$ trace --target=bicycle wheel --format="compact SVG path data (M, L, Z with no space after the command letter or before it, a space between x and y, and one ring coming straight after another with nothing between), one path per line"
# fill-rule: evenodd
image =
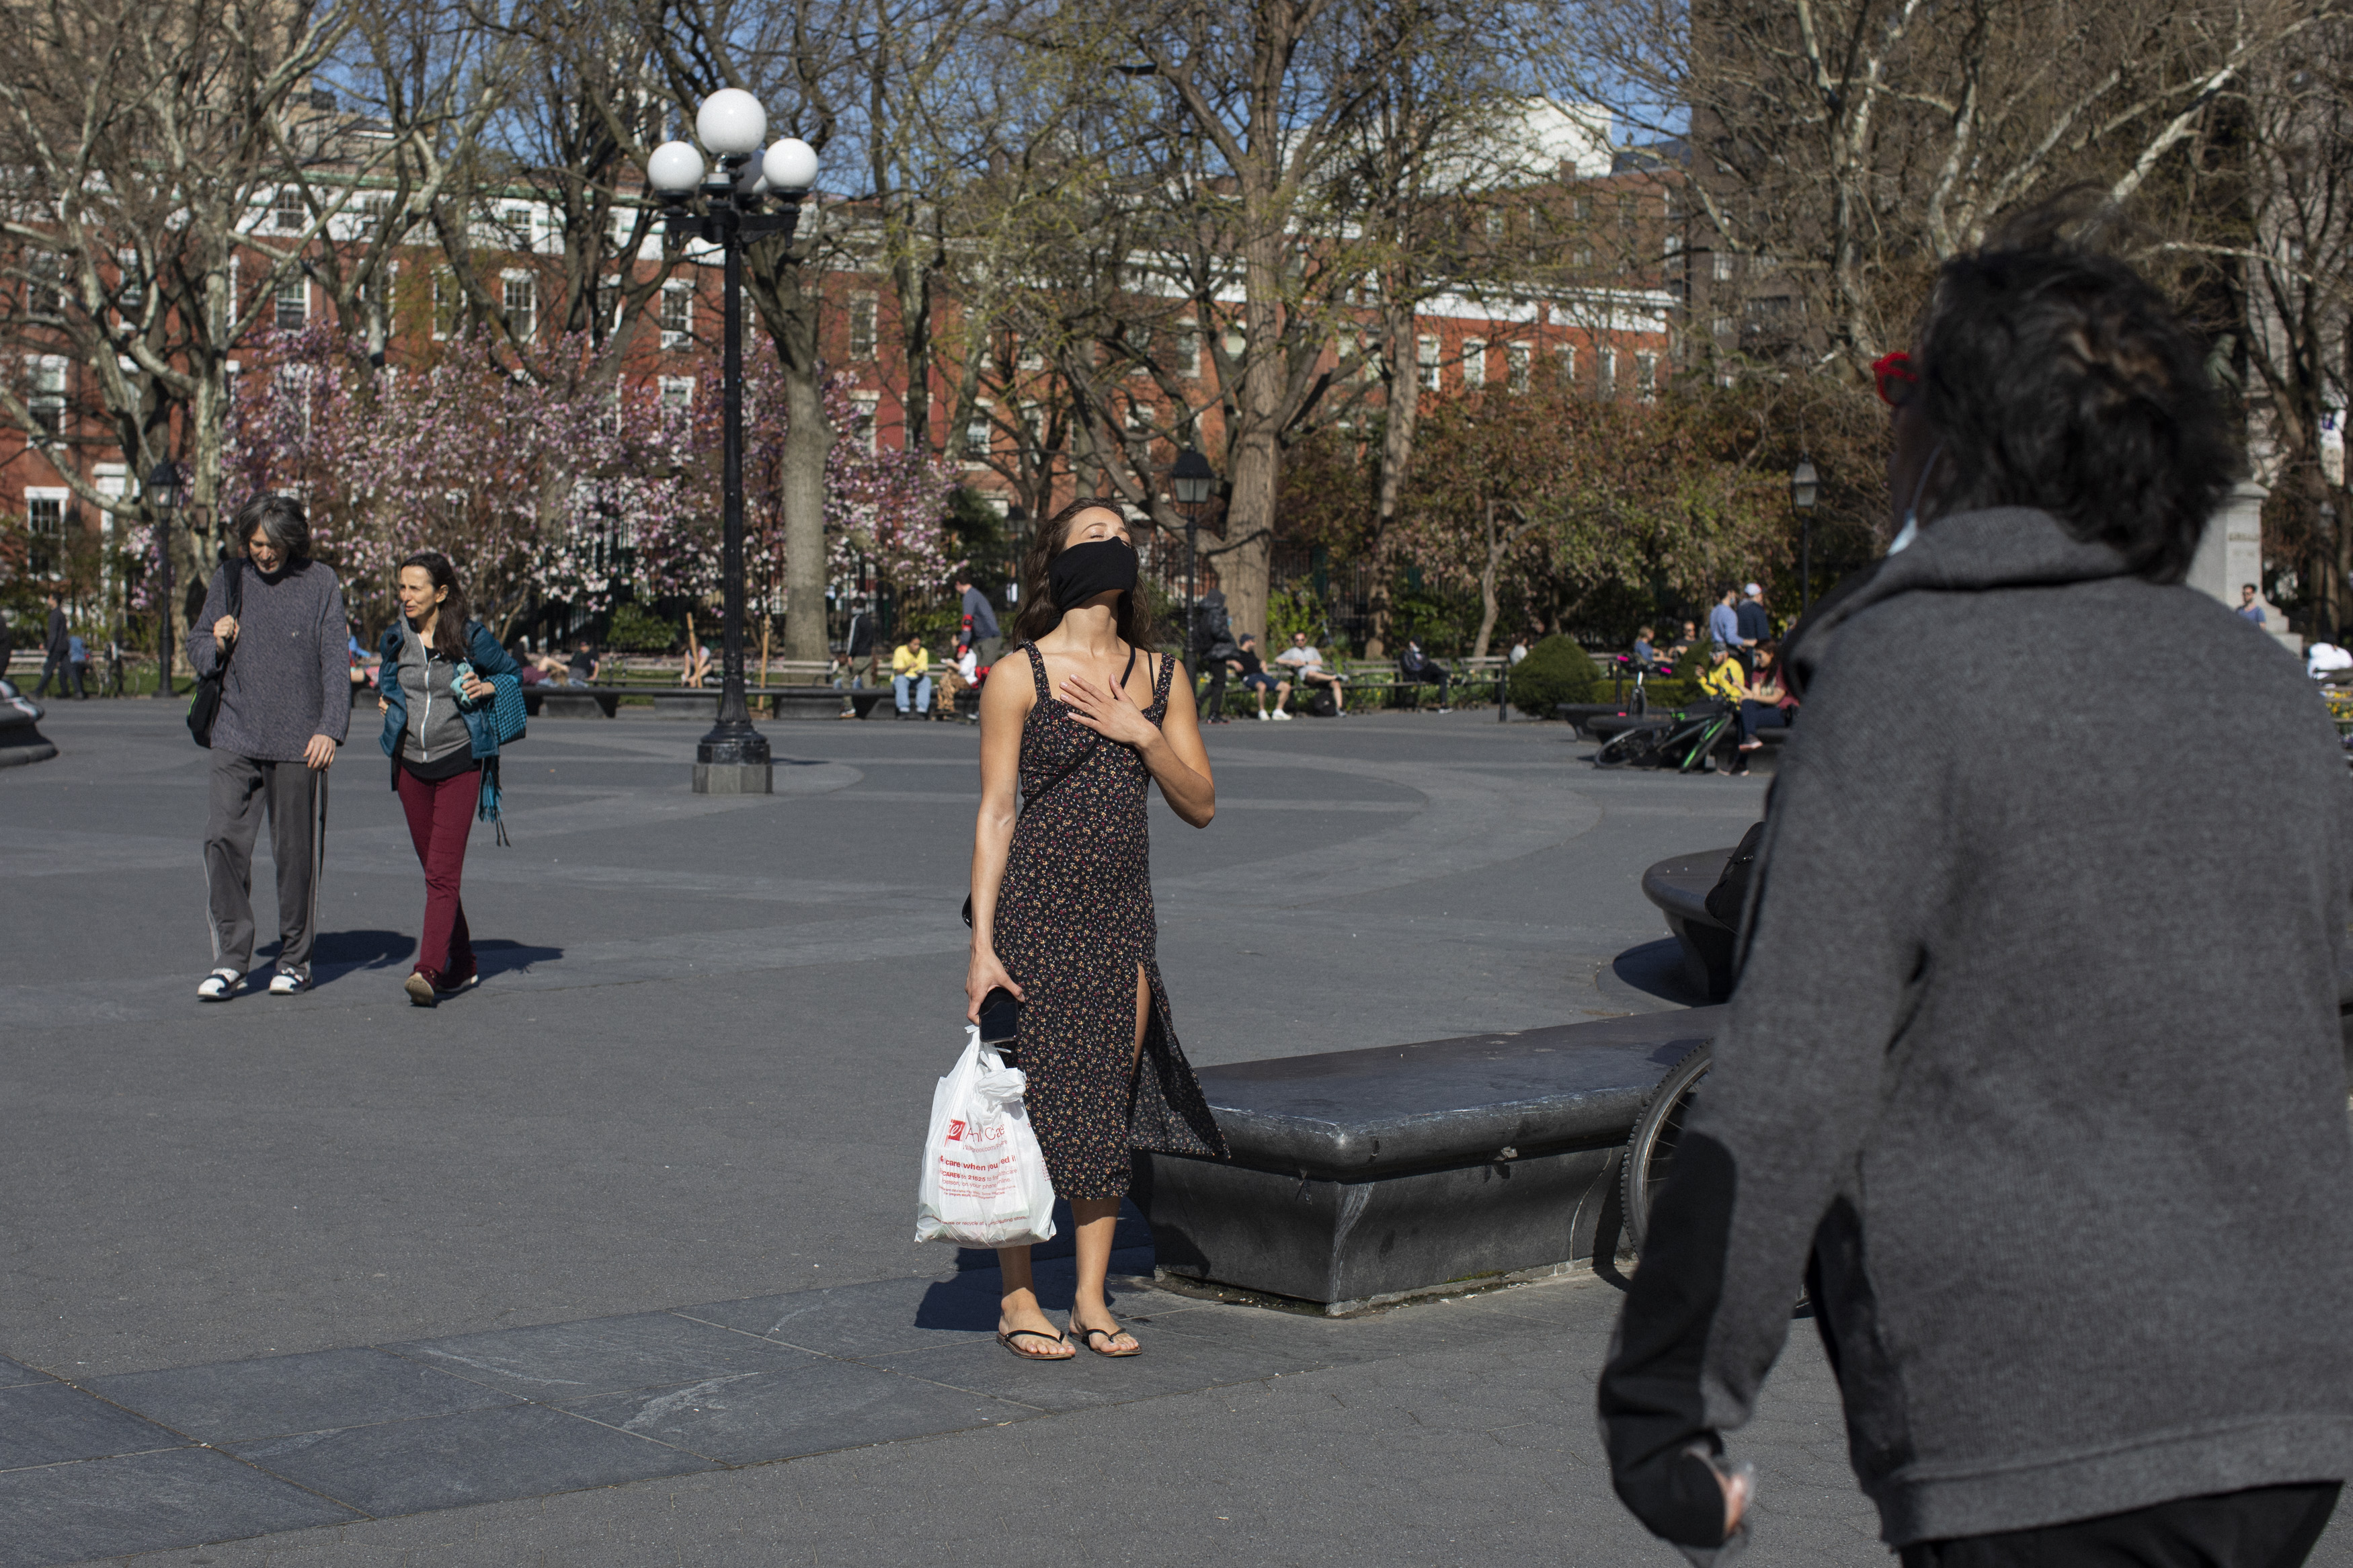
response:
M1699 1083L1712 1067L1712 1045L1704 1042L1677 1062L1646 1100L1634 1123L1621 1163L1621 1193L1624 1231L1630 1249L1639 1257L1647 1239L1651 1210L1671 1173L1683 1125Z
M1659 732L1655 729L1639 728L1621 732L1606 742L1595 755L1594 762L1597 767L1612 768L1646 763L1655 756L1660 745Z

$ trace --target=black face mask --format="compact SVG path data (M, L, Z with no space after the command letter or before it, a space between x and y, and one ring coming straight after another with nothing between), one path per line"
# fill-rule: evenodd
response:
M1135 551L1128 544L1114 538L1066 547L1053 558L1050 567L1050 587L1055 607L1065 611L1105 592L1133 593L1138 581L1139 563Z

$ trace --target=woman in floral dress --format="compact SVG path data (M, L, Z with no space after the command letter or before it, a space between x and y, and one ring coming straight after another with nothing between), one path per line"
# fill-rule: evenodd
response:
M1204 828L1215 814L1214 781L1198 730L1191 683L1176 662L1157 653L1135 590L1137 562L1124 515L1101 501L1074 502L1040 528L1023 564L1023 612L981 695L982 786L971 879L973 934L966 984L971 1018L992 988L1004 987L1022 1001L1018 1047L1028 1110L1057 1194L1071 1202L1076 1225L1077 1289L1066 1339L1042 1314L1033 1289L1028 1247L1002 1248L1001 1343L1026 1359L1067 1360L1081 1344L1101 1355L1127 1356L1141 1347L1111 1316L1103 1289L1118 1210L1128 1187L1133 1149L1224 1157L1226 1148L1178 1043L1155 959L1156 928L1149 879L1145 787L1154 781L1180 819Z

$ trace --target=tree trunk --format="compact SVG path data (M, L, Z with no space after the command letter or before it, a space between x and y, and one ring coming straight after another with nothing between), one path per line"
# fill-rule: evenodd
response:
M1482 600L1482 617L1472 654L1476 659L1488 657L1493 632L1499 612L1497 584L1503 552L1497 548L1493 500L1483 502L1482 510L1485 547L1485 562L1480 579Z
M1396 567L1389 543L1404 479L1410 466L1418 425L1419 384L1414 342L1414 318L1411 310L1396 306L1397 289L1384 288L1383 322L1386 420L1374 517L1367 546L1374 565L1366 658L1385 657L1392 611L1392 574Z
M780 359L787 422L782 462L781 501L785 517L786 599L783 658L822 661L828 655L825 595L828 559L825 517L827 460L835 437L824 412L818 343L819 297L803 276L801 258L814 252L813 240L802 239L790 247L772 243L754 246L746 255L745 291L753 297ZM805 229L821 216L813 201L803 209Z

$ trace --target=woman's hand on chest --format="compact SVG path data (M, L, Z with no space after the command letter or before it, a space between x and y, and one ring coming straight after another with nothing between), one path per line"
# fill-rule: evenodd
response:
M1139 709L1130 692L1117 684L1114 678L1099 672L1066 674L1053 684L1053 692L1065 705L1074 721L1112 741L1141 749L1160 738L1160 731Z

